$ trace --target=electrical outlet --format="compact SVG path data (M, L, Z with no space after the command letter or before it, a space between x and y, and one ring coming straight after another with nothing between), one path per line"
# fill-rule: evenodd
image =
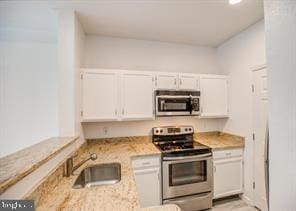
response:
M104 135L107 135L108 133L108 127L103 127L103 131Z
M206 128L207 130L207 125L206 120L203 124L204 131Z

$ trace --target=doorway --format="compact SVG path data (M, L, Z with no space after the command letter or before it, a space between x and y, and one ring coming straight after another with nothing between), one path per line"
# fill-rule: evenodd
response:
M267 108L268 104L268 97L267 76L267 72L266 65L252 70L252 75L253 80L252 91L252 103L253 109L252 114L253 118L252 125L253 123L254 157L254 181L253 185L254 193L254 205L258 208L263 211L268 211L267 204L266 182L267 180L265 170L265 159L267 151L266 151L268 124L268 112Z

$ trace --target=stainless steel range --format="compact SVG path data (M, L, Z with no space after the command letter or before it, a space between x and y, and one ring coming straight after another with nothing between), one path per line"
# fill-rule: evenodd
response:
M167 204L171 203L179 205L183 211L188 211L208 209L212 207L213 172L212 168L212 154L211 149L206 146L194 142L193 137L194 130L192 126L175 126L171 127L161 127L153 128L153 142L162 153L162 192L163 204Z

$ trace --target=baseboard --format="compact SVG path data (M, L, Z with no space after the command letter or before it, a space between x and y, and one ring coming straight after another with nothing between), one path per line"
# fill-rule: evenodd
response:
M240 198L249 205L252 206L254 206L254 204L252 200L244 194L243 194L239 196L241 197Z

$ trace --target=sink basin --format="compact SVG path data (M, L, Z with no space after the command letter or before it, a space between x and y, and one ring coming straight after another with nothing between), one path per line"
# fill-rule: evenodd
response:
M80 188L97 186L102 185L114 184L120 181L121 179L121 167L120 163L108 163L106 164L99 164L87 167L81 171L80 175L78 177L75 182L73 186L73 188Z

